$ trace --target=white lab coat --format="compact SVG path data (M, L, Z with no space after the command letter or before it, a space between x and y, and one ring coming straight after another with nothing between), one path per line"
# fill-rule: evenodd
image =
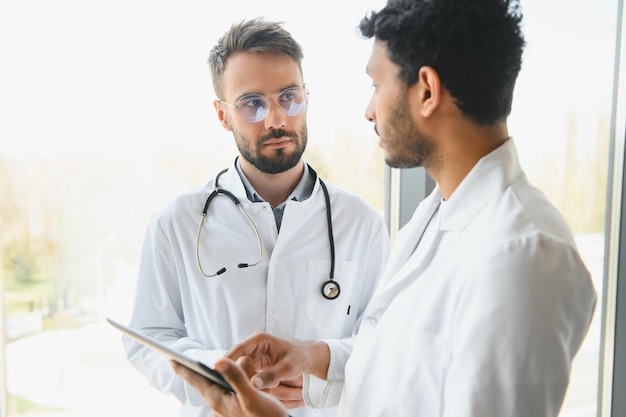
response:
M578 253L570 231L562 218L539 191L531 186L520 168L513 140L509 140L476 165L449 199L440 206L434 243L420 260L415 258L414 249L429 219L442 199L438 188L420 204L411 220L399 233L380 285L368 307L345 372L345 383L335 375L342 367L341 361L331 362L328 385L321 398L306 397L312 405L323 406L335 403L343 386L339 416L377 417L391 416L436 417L538 417L557 416L568 384L571 363L588 329L596 305L596 294L588 272Z
M205 272L213 273L224 266L228 271L218 277L208 278L201 276L196 263L196 236L205 200L214 188L214 181L179 197L156 214L149 223L141 258L135 304L129 325L210 366L231 347L255 331L265 331L279 336L311 340L323 338L339 339L352 336L360 324L363 311L371 296L389 255L389 238L382 216L360 198L327 183L330 198L336 255L334 280L341 286L340 296L334 300L326 300L321 293L322 284L329 279L330 251L324 194L317 180L310 198L303 201L287 201L279 235L270 203L252 203L247 199L244 187L235 167L231 167L220 179L220 186L236 195L257 226L263 245L263 261L258 265L243 269L237 267L238 263L255 261L258 257L257 239L249 223L228 197L220 195L211 202L201 235L200 258ZM197 392L176 375L164 358L125 338L124 342L130 363L144 375L152 386L176 396L183 404L183 416L207 416L211 413ZM337 410L308 410L304 407L290 412L295 416L334 416Z

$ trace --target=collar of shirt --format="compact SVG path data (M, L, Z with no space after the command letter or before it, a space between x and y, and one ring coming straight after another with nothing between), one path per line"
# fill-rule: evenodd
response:
M303 201L309 198L312 194L315 183L316 177L309 168L308 164L304 163L304 172L301 179L290 195L286 200L276 207L273 210L278 229L280 229L284 210L286 204L288 200L299 201ZM253 202L265 202L265 201L254 188L241 169L239 158L237 158L235 166L245 188L248 199Z

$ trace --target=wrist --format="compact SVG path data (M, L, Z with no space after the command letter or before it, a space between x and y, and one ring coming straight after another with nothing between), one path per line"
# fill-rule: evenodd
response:
M330 350L327 344L321 341L314 341L310 342L307 342L307 358L308 360L305 373L312 375L320 379L325 380L327 379L328 368L330 360Z

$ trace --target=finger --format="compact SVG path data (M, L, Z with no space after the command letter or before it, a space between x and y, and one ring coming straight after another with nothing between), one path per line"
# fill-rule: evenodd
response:
M172 366L177 373L186 380L200 392L208 406L213 410L215 416L247 416L251 417L272 416L283 416L287 415L285 408L279 401L254 388L242 369L234 362L228 359L222 359L215 363L215 368L235 390L236 395L229 395L220 387L184 366L171 361Z
M291 387L300 387L300 389L303 385L303 376L301 375L296 378L289 379L285 379L281 381L280 382L281 385L285 385Z
M183 365L171 360L170 363L176 374L187 381L191 385L203 396L209 407L215 410L222 408L225 397L225 391L217 385L212 383L208 379Z
M232 360L237 360L244 356L249 354L254 351L254 347L249 344L244 343L233 346L231 349L225 353L224 357L228 358Z
M179 363L173 360L169 360L171 365L177 375L184 379L197 389L201 388L204 389L206 385L206 382L210 382L198 374L194 371Z
M245 339L241 342L233 346L224 356L230 359L235 360L243 356L251 355L255 352L266 348L269 344L272 339L271 335L264 333L255 333Z
M281 381L288 380L293 380L295 377L293 368L287 360L283 362L280 362L273 366L259 372L251 378L252 381L255 386L262 389L274 387L281 383Z
M217 415L230 416L236 415L254 417L269 416L278 417L287 415L285 408L278 400L253 387L243 369L238 366L235 362L227 358L222 358L215 363L214 367L236 391L236 395L232 396L224 396L224 402L226 406L220 415L219 411ZM232 403L226 397L237 400L237 407Z
M237 359L236 362L246 373L249 379L257 373L259 369L256 368L254 361L250 360L249 356L244 356Z
M297 401L281 401L281 402L285 408L289 409L293 409L303 407L305 406L305 404L304 400L301 400Z
M268 389L267 392L282 402L298 401L302 401L303 398L302 393L302 387L291 387L281 384L274 388Z
M251 381L242 368L238 366L235 362L227 358L223 358L215 362L214 369L222 374L222 375L237 393L241 393L244 398L250 396L252 392L258 390L252 385Z

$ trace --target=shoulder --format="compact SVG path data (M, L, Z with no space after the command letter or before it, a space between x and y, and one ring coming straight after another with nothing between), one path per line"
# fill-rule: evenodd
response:
M577 252L575 241L571 229L562 215L540 190L528 183L523 175L494 197L484 208L475 225L483 236L482 240L496 251L510 249L514 247L520 249L542 242L551 242L560 247Z
M595 292L591 275L574 242L568 229L561 230L534 223L519 227L517 235L512 233L492 244L486 240L479 239L475 242L476 248L469 251L471 253L467 258L466 282L467 290L471 288L477 298L479 294L487 295L489 299L482 299L483 304L508 304L512 307L540 303L550 304L563 302L567 305L571 302L586 306L588 302L595 299Z
M520 294L526 291L535 291L552 294L548 289L573 289L580 285L587 288L590 281L590 275L579 253L572 233L565 219L540 191L521 178L506 189L485 208L479 221L474 224L471 234L466 237L474 243L468 244L467 261L477 273L475 278L478 285L482 282L493 291L501 290L503 294Z
M152 217L153 222L166 223L170 223L175 220L187 217L199 218L205 203L213 186L211 182L184 191L176 195L166 202L159 208L154 213Z
M573 237L570 228L565 219L557 209L540 190L528 183L524 175L519 180L513 183L510 188L511 192L511 197L515 198L516 203L519 204L526 216L527 221L535 228L556 239L562 239L573 245Z

